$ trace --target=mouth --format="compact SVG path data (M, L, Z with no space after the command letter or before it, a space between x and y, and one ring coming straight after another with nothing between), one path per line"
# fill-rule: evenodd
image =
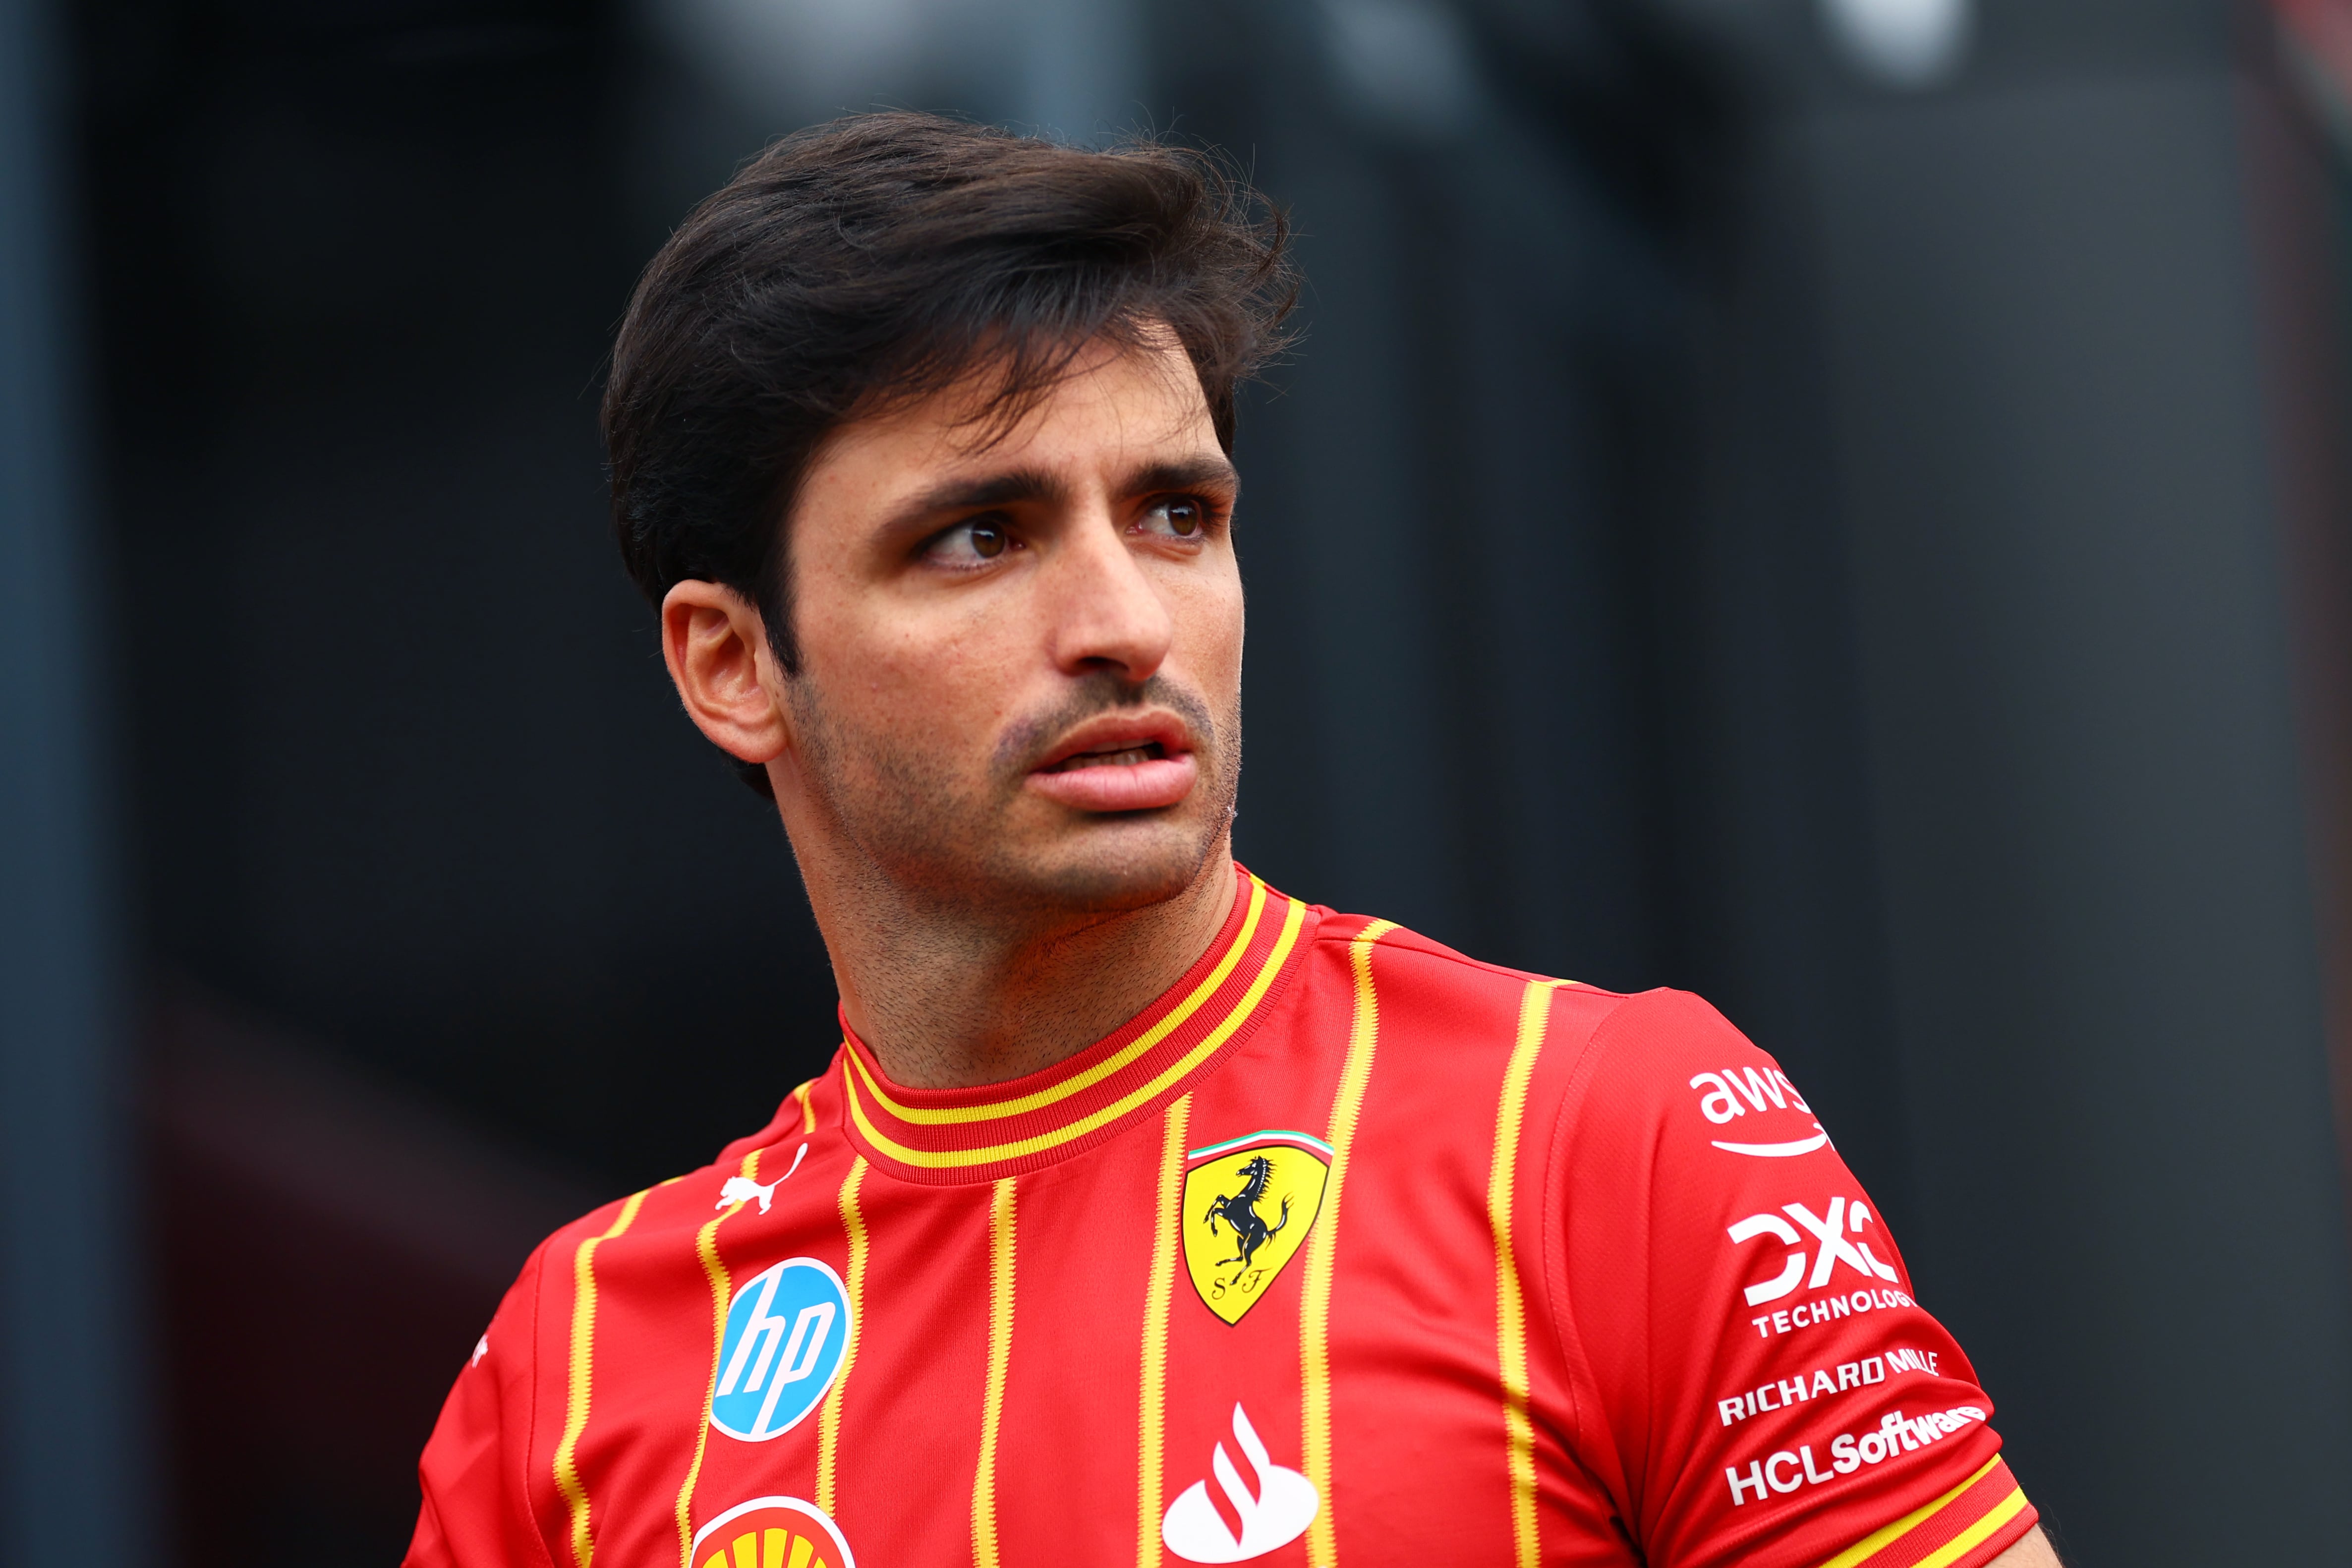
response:
M1199 773L1189 733L1172 714L1158 713L1129 716L1108 715L1083 725L1064 739L1025 779L1026 786L1069 807L1093 815L1162 809L1177 805L1191 793Z
M1114 745L1074 753L1038 771L1049 773L1066 773L1086 768L1113 766L1129 766L1150 761L1164 759L1168 754L1164 743L1154 741L1137 745Z

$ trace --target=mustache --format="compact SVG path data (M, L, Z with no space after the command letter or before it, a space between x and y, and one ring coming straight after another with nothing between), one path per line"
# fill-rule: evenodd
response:
M1049 711L1018 720L1005 731L994 751L993 761L997 773L1015 782L1034 769L1070 730L1100 713L1130 708L1162 707L1179 715L1196 745L1205 750L1216 743L1216 727L1206 704L1196 693L1157 674L1140 683L1125 682L1105 670L1086 677L1070 696Z

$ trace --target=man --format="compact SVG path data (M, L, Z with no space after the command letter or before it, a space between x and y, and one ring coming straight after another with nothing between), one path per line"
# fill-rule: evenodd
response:
M1244 614L1232 528L1234 388L1273 348L1290 288L1278 221L1205 162L1149 144L1102 154L904 114L847 121L782 142L688 220L646 272L621 331L604 413L623 552L660 611L664 654L688 714L777 805L839 981L843 1043L829 1069L711 1166L612 1204L551 1238L530 1261L459 1379L426 1454L413 1563L769 1568L1125 1562L1972 1567L2054 1563L2009 1470L1968 1362L1914 1298L1898 1252L1793 1083L1704 1004L1676 992L1628 996L1480 964L1385 922L1304 905L1233 864Z

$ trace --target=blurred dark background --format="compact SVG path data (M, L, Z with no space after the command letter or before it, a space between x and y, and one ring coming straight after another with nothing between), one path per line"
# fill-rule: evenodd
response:
M0 0L0 1559L14 1564L390 1563L415 1513L414 1455L497 1296L540 1234L597 1202L703 1162L822 1065L835 1044L831 981L776 824L676 711L645 607L607 542L593 414L606 345L636 271L681 214L772 134L850 109L910 103L1089 140L1138 125L1225 149L1295 215L1309 282L1304 348L1244 412L1242 548L1253 605L1242 858L1291 891L1400 920L1481 956L1612 986L1699 990L1790 1066L1904 1238L1921 1293L1977 1358L2021 1478L2075 1563L2352 1561L2352 1306L2340 1115L2352 1023L2352 517L2343 373L2352 137L2351 0Z

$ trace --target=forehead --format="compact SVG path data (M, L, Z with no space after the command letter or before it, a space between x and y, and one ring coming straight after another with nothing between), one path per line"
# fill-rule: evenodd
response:
M1063 471L1074 479L1136 468L1161 456L1219 449L1207 401L1188 355L1171 339L1136 347L1098 341L1078 350L1063 375L1008 423L995 407L1004 379L1002 361L983 361L946 389L845 423L820 447L807 477L810 488L854 484L858 489L897 493L928 487L945 475L1013 468Z

